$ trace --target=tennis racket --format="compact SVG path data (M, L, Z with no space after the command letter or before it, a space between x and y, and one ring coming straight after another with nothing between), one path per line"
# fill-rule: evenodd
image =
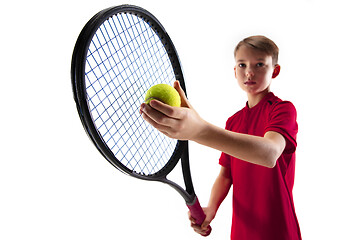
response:
M195 194L190 172L188 142L175 140L167 137L145 122L139 113L139 108L144 99L147 89L156 84L163 83L172 85L175 80L179 80L182 89L186 92L184 79L178 55L170 38L162 25L151 13L139 7L130 5L122 5L102 10L91 18L82 30L78 38L73 52L71 70L72 85L74 97L79 115L84 128L92 141L101 154L115 167L122 172L129 175L140 179L165 183L172 187L184 198L192 216L200 226L206 217ZM186 190L174 182L167 179L167 175L174 169L180 159ZM210 225L204 237L211 233Z

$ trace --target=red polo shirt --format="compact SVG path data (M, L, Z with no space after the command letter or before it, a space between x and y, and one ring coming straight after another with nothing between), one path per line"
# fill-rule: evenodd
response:
M231 169L233 184L233 213L231 237L232 240L297 240L301 239L300 231L294 207L292 191L294 182L295 164L296 137L298 130L296 119L296 110L291 102L281 100L272 93L268 93L256 106L250 108L246 106L227 120L226 129L235 132L258 136L263 136L268 131L274 131L283 135L286 140L286 146L284 151L278 160L274 168L268 168L243 161L226 154L222 153L219 162L224 167Z

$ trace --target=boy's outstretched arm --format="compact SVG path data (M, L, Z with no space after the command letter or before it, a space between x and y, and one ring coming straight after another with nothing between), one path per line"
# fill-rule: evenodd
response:
M141 104L140 111L144 119L164 134L172 138L183 140L191 140L203 145L213 148L242 160L267 167L274 167L278 158L279 158L285 147L285 139L280 133L269 131L262 137L232 132L213 125L207 122L201 118L190 104L180 86L179 82L175 81L174 86L181 96L182 102L182 107L172 107L156 100L150 101L150 106L146 104Z
M194 220L191 216L189 211L189 218L191 222L191 226L194 230L196 232L203 235L208 231L208 226L215 217L218 209L230 190L232 183L230 169L223 167L221 167L220 173L216 179L212 188L211 195L209 200L208 207L203 208L206 218L204 222L201 226L197 225Z

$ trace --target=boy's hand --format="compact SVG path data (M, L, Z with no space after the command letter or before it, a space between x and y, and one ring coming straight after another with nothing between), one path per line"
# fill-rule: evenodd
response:
M162 133L171 138L182 140L195 140L200 136L201 132L205 127L206 123L196 112L192 107L187 99L183 90L182 90L178 81L174 82L174 88L179 92L181 99L181 107L173 107L156 100L152 100L149 105L142 103L140 108L140 112L143 118Z
M191 226L195 232L201 235L205 235L208 231L208 228L212 220L214 219L215 215L209 208L205 207L204 209L203 207L204 214L205 212L206 217L204 221L201 226L200 226L196 224L194 219L191 216L190 210L188 213L189 219L191 223Z

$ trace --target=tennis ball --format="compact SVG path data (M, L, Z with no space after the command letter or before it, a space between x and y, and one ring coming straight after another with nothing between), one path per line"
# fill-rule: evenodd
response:
M148 89L146 93L144 103L149 104L151 100L155 99L160 101L171 106L181 107L181 99L179 94L175 88L167 84L157 84Z

